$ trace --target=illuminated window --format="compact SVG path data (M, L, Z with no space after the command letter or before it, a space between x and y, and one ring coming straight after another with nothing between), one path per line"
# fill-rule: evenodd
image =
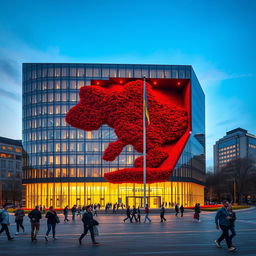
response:
M83 77L84 75L84 68L78 68L77 71L77 76L79 77Z
M61 177L61 172L60 168L56 168L55 171L55 177Z
M58 165L60 164L60 157L61 156L57 155L55 157L55 164Z
M62 139L66 139L67 137L67 131L66 130L62 130L61 133L61 137Z
M78 155L77 158L78 164L84 164L84 155Z
M60 143L55 143L55 152L60 152Z
M61 176L63 177L67 177L67 169L66 168L62 168L61 171Z
M69 177L76 177L76 169L74 168L70 168L69 171Z
M78 94L74 93L71 93L70 96L70 101L76 101L76 95Z
M48 106L48 114L52 115L53 113L53 106Z
M61 156L61 164L65 165L66 163L67 165L67 157L65 156Z

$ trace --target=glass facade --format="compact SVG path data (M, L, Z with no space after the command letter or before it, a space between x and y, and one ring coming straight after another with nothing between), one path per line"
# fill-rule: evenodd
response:
M114 185L106 182L103 177L105 173L128 167L133 167L134 159L140 155L132 146L127 146L116 160L109 162L103 160L102 155L108 144L116 139L113 129L104 124L98 131L86 132L73 128L65 122L65 115L70 108L76 105L79 99L78 91L81 87L90 85L92 80L106 80L117 77L128 78L141 78L145 76L149 78L182 78L190 79L192 94L191 98L192 108L192 133L172 175L170 182L152 184L148 187L148 191L154 191L154 197L159 199L152 199L151 207L158 207L160 202L182 203L187 206L198 202L203 203L203 197L205 169L205 117L204 94L191 66L153 65L75 64L29 64L23 64L23 144L26 154L23 171L23 183L26 187L26 206L30 208L37 204L48 206L52 204L61 208L67 205L78 204L98 203L102 204L120 202L127 203L127 200L140 200L142 185L126 184Z

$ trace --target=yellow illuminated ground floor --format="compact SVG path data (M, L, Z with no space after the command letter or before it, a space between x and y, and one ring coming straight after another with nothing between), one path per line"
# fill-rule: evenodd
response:
M52 205L58 208L63 208L66 206L81 205L96 204L100 203L103 208L108 203L121 203L132 206L134 205L143 207L143 184L133 184L129 183L123 184L112 184L105 182L94 182L90 183L80 182L78 183L44 183L26 184L26 208L32 208L37 205L48 207ZM147 184L147 201L151 208L159 208L162 202L168 207L176 203L182 204L185 206L193 206L197 203L204 204L204 186L188 182L166 182L162 183Z

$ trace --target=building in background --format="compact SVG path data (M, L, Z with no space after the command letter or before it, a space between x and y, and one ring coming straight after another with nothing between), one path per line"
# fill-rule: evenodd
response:
M21 140L15 140L7 138L0 137L0 205L1 205L7 202L16 204L21 202L22 196L21 198L22 190L22 144Z
M218 140L214 146L214 172L217 172L228 163L233 160L240 158L249 158L256 159L256 135L249 134L247 130L240 128L239 128L226 132L226 136Z
M167 78L176 80L185 78L191 85L191 104L192 124L190 137L178 161L170 181L147 185L148 201L151 207L159 207L162 202L168 203L178 203L188 206L192 206L197 202L204 203L205 155L205 97L201 87L191 66L112 64L55 64L27 63L23 66L23 144L26 156L23 171L23 183L26 189L25 199L27 208L31 208L35 205L49 206L53 205L58 208L62 208L66 206L94 204L121 203L132 205L142 205L143 199L143 184L109 184L104 178L104 173L114 171L122 168L133 167L134 159L141 154L134 150L132 146L127 146L115 161L109 162L102 160L102 153L110 142L116 140L116 136L112 128L105 125L96 131L88 132L73 128L66 123L65 118L67 111L78 103L79 97L78 91L83 86L90 86L93 80L99 81L114 78L141 79L144 75L148 78Z

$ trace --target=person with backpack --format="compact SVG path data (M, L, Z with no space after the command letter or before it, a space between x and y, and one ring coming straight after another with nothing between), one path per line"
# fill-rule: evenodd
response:
M0 211L0 220L1 226L0 235L4 230L9 241L10 240L14 239L15 238L11 237L8 226L10 225L9 214L7 210L8 210L9 206L9 204L4 204L3 206L3 210Z
M31 241L34 242L32 241L37 241L37 235L39 231L40 227L40 219L42 219L42 215L39 209L39 206L36 206L34 210L31 211L28 215L29 218L31 223Z
M161 221L160 222L166 221L165 216L164 218L165 212L165 210L164 203L163 203L160 209L160 219Z
M88 232L89 231L90 231L92 243L95 245L96 245L100 244L96 242L95 239L94 230L94 226L100 224L95 220L93 219L92 208L91 206L87 206L86 209L85 213L83 215L82 219L84 227L84 231L81 235L79 239L79 243L80 245L82 244L82 240L86 235Z
M21 206L20 204L14 214L15 216L16 227L16 231L15 235L18 235L19 234L19 230L20 226L23 231L24 233L25 231L23 224L23 219L25 215L25 213L23 209L22 210Z
M215 219L216 229L220 229L222 230L222 234L221 235L218 239L214 241L217 247L220 248L221 248L221 244L220 244L223 239L225 239L229 251L233 252L236 251L236 248L232 246L231 240L229 235L230 223L230 218L231 218L228 211L229 203L227 200L224 200L223 203L223 207L219 209L217 213L216 214Z
M45 240L48 241L48 236L51 230L52 230L53 239L56 240L55 236L56 224L60 222L56 212L54 211L54 207L52 206L51 205L48 212L47 212L45 217L47 218L47 231L45 236Z

